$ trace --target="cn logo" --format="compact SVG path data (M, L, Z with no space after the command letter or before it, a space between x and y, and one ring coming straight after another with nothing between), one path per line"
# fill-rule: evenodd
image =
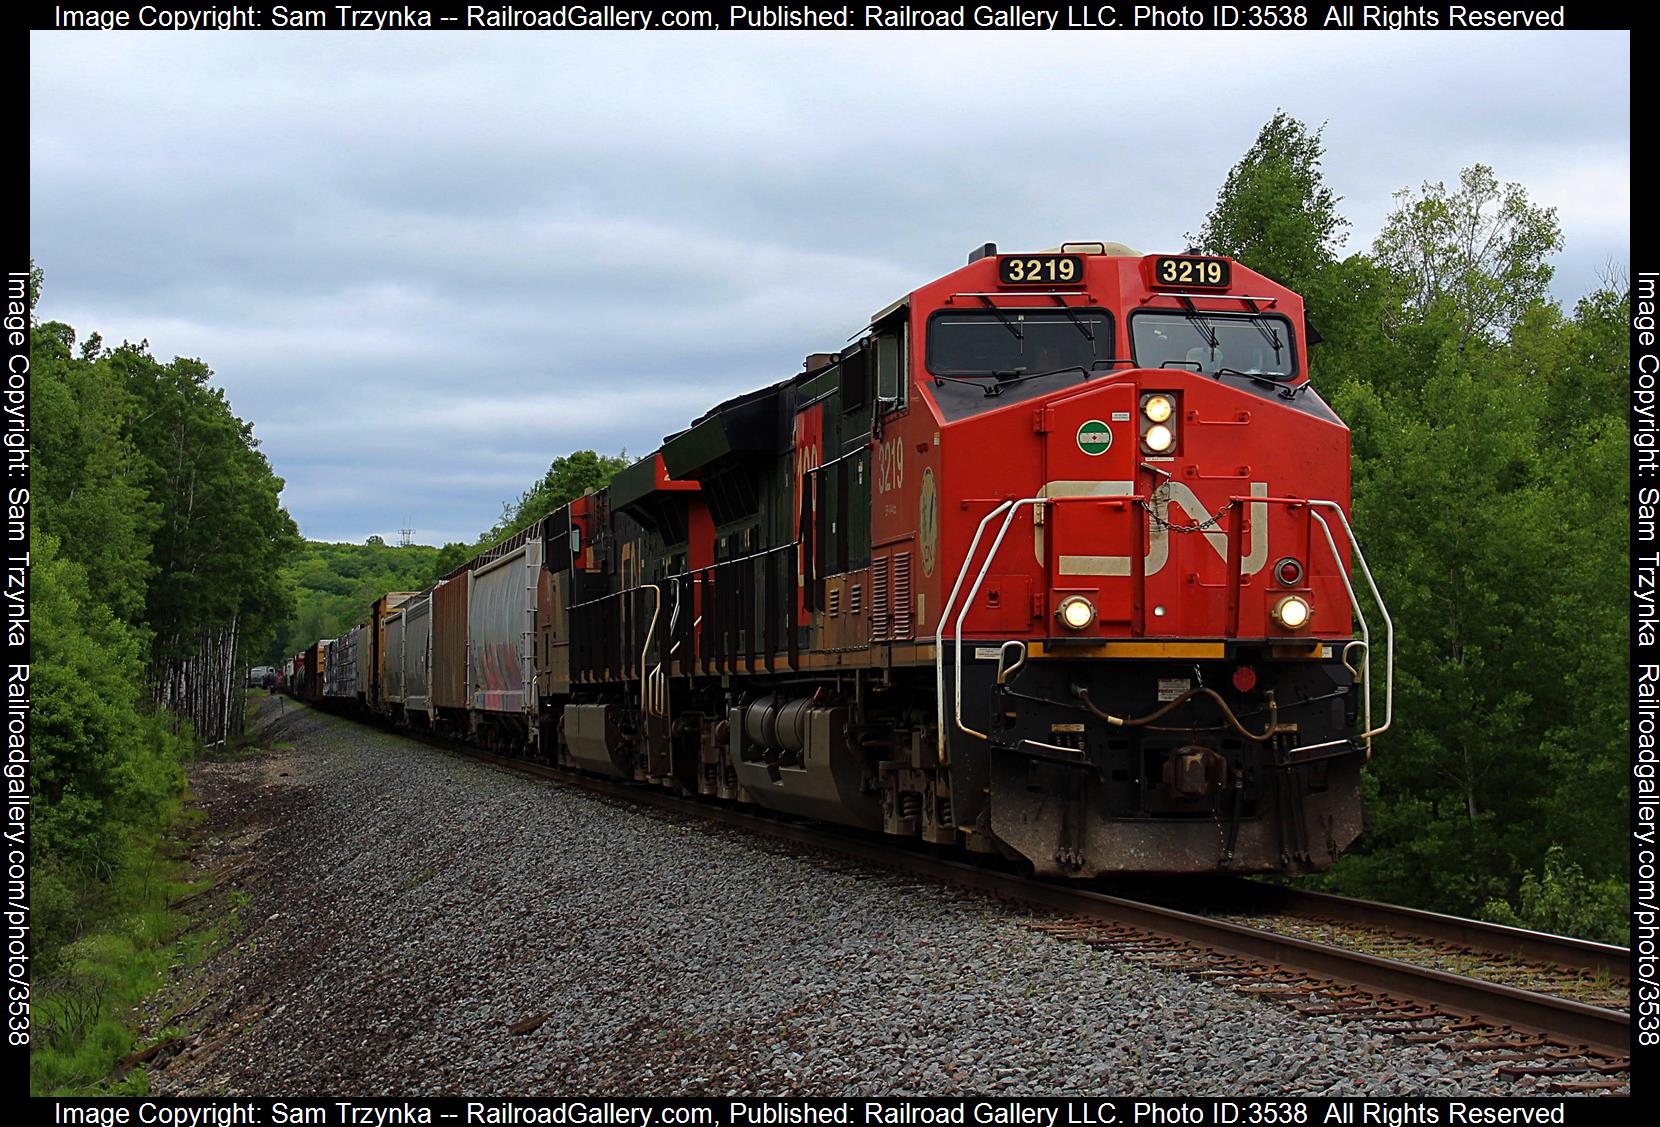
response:
M1173 519L1181 523L1200 523L1213 515L1186 484L1170 480L1155 493L1152 500L1154 514L1159 518L1150 530L1144 573L1149 576L1159 573L1168 561L1170 533L1160 525ZM1132 572L1128 555L1094 555L1062 554L1056 562L1059 575L1098 576L1127 576ZM1267 502L1252 501L1249 506L1245 557L1242 563L1242 575L1251 575L1262 569L1268 559L1268 537ZM1050 498L1100 496L1107 497L1132 495L1134 483L1129 481L1049 481L1037 495ZM1225 522L1198 533L1225 563L1228 550ZM1045 524L1034 524L1034 555L1040 565L1045 560ZM1266 482L1250 482L1251 497L1268 497L1268 486Z

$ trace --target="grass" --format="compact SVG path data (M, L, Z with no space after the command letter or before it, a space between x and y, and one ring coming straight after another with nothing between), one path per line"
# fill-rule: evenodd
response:
M425 884L437 875L437 869L431 866L426 866L400 886L400 892L409 892Z
M36 982L33 1003L34 1040L30 1051L30 1091L37 1095L143 1095L148 1085L141 1069L116 1080L109 1079L118 1062L134 1050L134 1008L166 981L173 966L200 961L216 937L187 931L188 915L168 906L206 886L189 880L183 860L170 856L169 842L201 820L202 815L181 805L172 812L169 831L128 840L126 854L109 879L75 890L80 932L50 955Z
M63 925L41 937L32 1002L33 1038L30 1054L30 1090L33 1095L124 1096L148 1094L148 1081L142 1066L115 1076L118 1064L135 1050L137 1007L165 983L176 969L200 965L222 941L240 931L249 897L242 891L232 891L226 913L210 913L208 898L195 896L211 887L211 882L190 879L188 842L196 835L206 816L191 805L188 790L173 803L156 832L128 835L119 854L96 875L46 869L35 874L36 895L52 902L42 906ZM228 750L233 758L259 753L263 709L250 700L248 731L234 738ZM170 1024L157 1031L157 1042L183 1033Z

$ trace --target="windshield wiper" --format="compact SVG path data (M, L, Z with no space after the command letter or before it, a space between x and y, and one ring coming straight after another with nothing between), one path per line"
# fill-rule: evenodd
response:
M1213 358L1219 347L1219 340L1214 329L1197 308L1191 298L1183 297L1182 301L1187 310L1189 322L1201 336L1211 351Z
M1293 398L1305 388L1307 384L1294 388L1289 388L1286 381L1292 377L1288 374L1282 379L1277 379L1268 374L1244 372L1230 367L1220 367L1212 374L1216 378L1227 375L1245 378L1264 386L1280 389L1280 393L1287 398Z
M979 296L985 305L994 315L1001 324L1014 336L1017 341L1025 342L1023 332L1016 323L1009 319L1003 311L994 304L988 296L983 294Z
M1093 344L1096 340L1095 333L1088 326L1065 301L1060 295L1051 295L1072 324Z
M1261 317L1253 317L1248 319L1272 348L1277 362L1281 359L1282 344L1278 334Z
M982 385L979 381L989 375L1000 379L1007 375L1014 375L1025 370L1021 368L1006 372L1002 371L993 371L970 377L945 375L930 373L931 378L935 381L936 385L946 382L960 383L979 388L986 389L989 396L997 393L988 389L991 385Z
M992 373L1000 377L997 383L985 386L985 392L988 397L1000 396L1005 387L1015 384L1068 372L1077 372L1087 377L1095 369L1076 365L1072 365L1023 375L1024 369L1019 369L1012 379L1001 379L1002 373ZM1103 361L1099 363L1110 363Z
M1087 371L1078 365L1049 371L1027 374L1024 367L1004 370L993 370L976 377L943 376L935 374L931 377L938 383L944 381L967 384L971 386L979 387L987 398L999 397L1007 386L1033 379L1073 370L1083 372ZM993 381L989 383L977 382L987 376L993 377Z
M1130 358L1096 360L1091 366L1072 365L1028 374L1023 367L1019 368L989 371L974 377L953 376L930 374L937 384L946 381L967 384L981 388L986 397L993 398L1001 395L1007 386L1068 372L1077 372L1087 377L1099 368L1109 370L1113 365L1134 363ZM994 382L985 385L977 381L987 376L994 377Z
M1250 320L1265 340L1273 348L1276 361L1281 359L1282 344L1277 331L1260 316L1255 302L1247 299L1246 303L1253 315Z

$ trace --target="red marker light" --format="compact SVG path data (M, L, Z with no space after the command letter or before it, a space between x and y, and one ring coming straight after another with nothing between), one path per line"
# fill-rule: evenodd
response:
M1247 693L1253 690L1257 683L1257 677L1255 671L1251 667L1242 665L1236 668L1232 676L1232 682L1237 691Z

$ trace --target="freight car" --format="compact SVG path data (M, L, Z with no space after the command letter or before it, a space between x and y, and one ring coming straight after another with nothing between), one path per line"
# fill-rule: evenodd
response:
M334 639L323 639L285 660L279 683L282 691L299 699L315 702L322 702L328 699L326 680L330 653L334 645Z
M295 661L300 690L479 744L597 773L1027 862L1039 873L1079 877L1110 873L1295 872L1325 869L1361 830L1360 768L1392 710L1393 629L1349 526L1349 432L1308 381L1309 330L1299 296L1225 257L1138 254L1116 243L1078 243L1039 253L1000 254L988 243L966 265L884 307L840 351L810 354L799 374L720 404L597 490L553 512L422 592L386 595L361 627ZM1381 678L1374 675L1372 620L1379 625Z

